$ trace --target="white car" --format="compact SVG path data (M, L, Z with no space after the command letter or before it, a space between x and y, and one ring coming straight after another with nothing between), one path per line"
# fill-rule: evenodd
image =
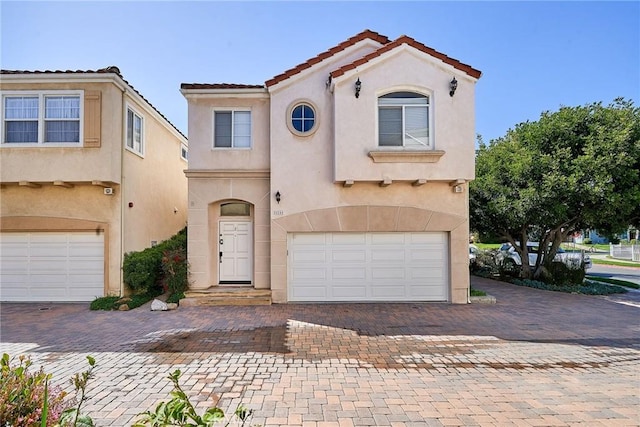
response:
M567 266L577 268L584 262L584 270L592 268L592 262L589 255L578 252L567 252L559 247L553 260L565 263ZM514 268L522 265L521 257L515 248L509 243L502 244L496 257L497 262L507 268ZM535 266L537 260L539 244L536 242L529 242L527 245L529 261L529 266Z
M479 248L476 246L472 244L469 244L469 263L471 264L475 263L477 255L479 251Z

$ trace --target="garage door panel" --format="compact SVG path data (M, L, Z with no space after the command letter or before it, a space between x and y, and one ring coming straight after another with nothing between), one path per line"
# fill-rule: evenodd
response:
M303 249L295 253L293 256L296 263L301 263L306 261L311 262L324 262L326 258L326 252L323 250L310 250L312 249L307 250Z
M371 296L376 300L393 300L400 299L406 294L406 290L404 286L400 284L396 283L389 283L385 284L374 284L371 288Z
M411 243L417 244L419 243L426 244L430 244L438 247L441 245L446 243L446 233L432 233L416 232L411 233L406 233Z
M350 263L356 261L364 262L366 259L366 251L353 249L354 250L335 250L331 252L331 260L335 263Z
M366 241L366 237L361 233L328 233L327 236L329 241L334 245L363 245Z
M435 248L426 248L422 249L417 249L410 252L409 261L425 261L430 262L441 263L445 258L445 254L443 254L441 249Z
M445 278L445 274L441 269L425 268L411 268L409 271L409 277L415 279L425 279L425 284L430 280L436 283L441 283Z
M319 301L326 300L327 297L326 288L323 284L319 284L315 286L309 286L299 287L294 290L292 295L294 300L306 301Z
M378 233L294 233L289 236L289 301L446 301L448 296L448 238L445 232L426 232L404 233L400 232ZM325 254L310 257L308 253Z
M3 233L0 237L0 300L5 301L89 301L104 294L104 235L93 232L41 232L21 233Z
M296 245L316 245L325 243L325 235L321 233L300 233L292 235Z
M361 300L365 300L367 297L367 288L364 286L354 286L345 284L345 286L337 286L333 287L332 292L332 297L335 299Z
M404 233L371 233L366 236L368 236L372 245L390 245L388 244L404 245L406 237Z
M390 263L394 263L397 261L404 261L405 255L404 247L396 247L398 248L371 249L371 257L372 261L377 261Z
M404 280L406 277L406 269L398 267L393 268L387 267L373 267L371 270L371 275L372 279L376 280L380 279L384 280L385 279L389 279Z
M446 298L446 294L442 290L440 286L411 286L411 293L417 297L423 298L429 300L443 300Z
M318 267L320 268L296 268L293 272L294 280L299 279L315 280L319 282L325 281L327 277L326 274L326 269Z
M332 273L332 279L336 280L345 279L355 279L364 280L366 277L366 270L363 268L345 268L338 267L331 269Z

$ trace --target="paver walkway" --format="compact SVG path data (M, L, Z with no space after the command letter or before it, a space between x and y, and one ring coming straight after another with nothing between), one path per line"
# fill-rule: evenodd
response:
M14 355L29 354L36 365L55 375L53 381L69 389L68 378L86 367L85 355L93 355L97 361L96 377L91 384L86 409L98 426L130 426L137 414L168 398L171 385L166 375L178 368L183 371L182 385L201 410L216 403L226 410L242 403L255 411L251 425L324 426L640 426L640 308L599 297L554 293L473 278L473 286L496 296L497 305L402 304L300 304L247 307L182 308L171 312L152 312L141 309L124 312L91 312L84 304L2 304L0 308L0 351Z

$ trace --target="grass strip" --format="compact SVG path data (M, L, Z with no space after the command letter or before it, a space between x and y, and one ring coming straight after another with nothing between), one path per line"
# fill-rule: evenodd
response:
M640 285L635 283L623 280L593 276L590 275L585 278L588 280L601 282L616 285L622 286L635 289L640 289Z

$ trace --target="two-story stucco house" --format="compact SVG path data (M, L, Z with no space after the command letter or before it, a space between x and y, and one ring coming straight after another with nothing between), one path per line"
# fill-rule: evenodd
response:
M385 301L427 301L468 302L469 281L468 262L469 217L467 183L474 178L474 91L481 72L404 35L395 40L367 30L260 85L184 83L180 88L187 100L191 156L187 175L189 184L188 255L191 268L191 291L239 286L270 290L273 302Z
M90 301L96 297L126 293L122 283L122 261L125 253L143 249L170 237L186 225L187 213L187 138L124 79L117 66L91 71L21 71L1 70L0 75L0 301Z

